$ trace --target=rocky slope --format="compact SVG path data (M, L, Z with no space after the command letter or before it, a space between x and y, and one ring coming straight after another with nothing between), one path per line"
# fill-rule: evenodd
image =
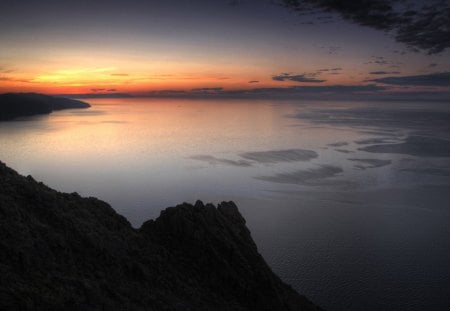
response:
M139 229L133 229L126 219L118 214L106 203L94 198L83 198L76 194L59 193L36 181L30 176L24 177L0 163L0 310L235 310L320 310L285 284L273 273L259 254L242 217L233 202L222 202L218 207L198 201L195 205L185 204L165 209L157 219L148 221Z
M50 113L55 110L74 108L88 108L90 105L81 101L66 98L49 96L35 93L8 93L4 94L0 94L0 120L10 120L19 117Z

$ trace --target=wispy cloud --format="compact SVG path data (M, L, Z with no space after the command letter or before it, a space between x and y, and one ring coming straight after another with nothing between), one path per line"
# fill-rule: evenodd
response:
M223 89L223 87L206 87L204 88L195 88L191 89L192 92L197 93L217 93L222 91Z
M282 74L272 76L272 80L277 81L292 81L296 82L317 83L321 83L326 81L327 80L318 79L314 78L315 74L300 74L284 73L280 73Z
M0 76L0 81L13 82L29 83L33 82L31 80L27 79L14 78L10 77Z
M398 61L393 61L383 56L371 56L369 60L362 64L369 65L374 65L387 67L394 68L399 68L402 63Z
M330 68L318 69L316 72L316 74L320 74L325 73L335 75L340 74L340 70L341 72L343 69L339 67L335 67L337 68Z
M339 52L342 48L339 46L322 46L319 48L327 50L329 55L335 55L339 53Z
M95 93L102 92L115 92L118 90L114 88L91 88L90 90Z
M362 170L364 170L370 168L377 168L382 167L388 165L389 165L393 162L391 160L375 159L370 159L354 158L350 158L347 160L351 161L359 163L360 164L355 165L355 168Z
M0 73L11 73L15 71L12 69L7 69L3 67L0 67Z
M400 74L400 72L398 71L373 71L368 73L371 75L379 75L394 74Z

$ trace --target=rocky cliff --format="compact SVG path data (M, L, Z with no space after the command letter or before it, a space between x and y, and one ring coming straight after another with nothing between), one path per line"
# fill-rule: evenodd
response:
M81 101L60 97L56 97L33 93L8 93L4 94L0 94L0 120L10 120L19 117L50 113L55 110L74 108L88 108L90 105Z
M258 252L243 218L233 202L224 202L215 207L198 201L195 205L185 204L165 209L157 219L148 221L139 229L133 229L126 219L118 214L106 203L95 198L83 198L75 193L70 194L57 192L34 180L31 176L24 177L0 163L0 310L252 310L320 310L316 306L285 284L272 272Z

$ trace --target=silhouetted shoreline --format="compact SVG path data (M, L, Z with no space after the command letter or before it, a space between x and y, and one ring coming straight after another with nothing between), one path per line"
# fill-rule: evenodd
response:
M23 177L0 162L0 274L0 310L53 310L57 309L86 310L111 309L130 310L321 310L280 280L271 270L259 253L242 216L233 202L222 202L218 207L198 201L193 205L185 203L163 210L157 219L145 222L140 229L134 229L124 217L118 214L106 203L95 198L82 198L76 193L60 193L34 180L31 176Z
M57 97L34 93L7 93L5 94L0 94L0 121L12 120L16 118L44 114L48 114L53 111L65 109L84 108L88 108L91 106L84 102L77 100L61 97Z

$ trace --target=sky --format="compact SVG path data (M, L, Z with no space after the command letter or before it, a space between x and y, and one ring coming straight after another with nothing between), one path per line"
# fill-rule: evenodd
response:
M450 99L450 0L362 0L358 2L339 0L137 0L75 0L1 0L0 5L0 92L34 92L86 96L181 96L347 98Z

